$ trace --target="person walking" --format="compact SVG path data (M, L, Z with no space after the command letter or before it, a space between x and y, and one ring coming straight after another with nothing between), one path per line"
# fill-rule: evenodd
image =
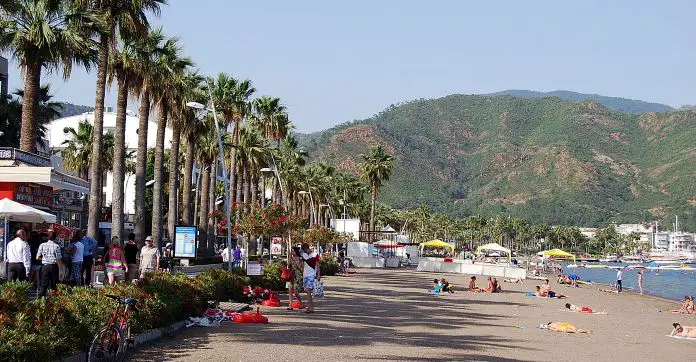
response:
M286 286L289 292L289 301L288 310L293 310L293 297L297 298L301 309L302 303L300 293L303 287L303 267L300 247L295 247L292 248L290 255L290 262L288 266L292 271L292 276L290 280L286 282Z
M82 237L81 233L77 230L73 236L73 237L71 242L68 247L68 252L71 256L71 276L74 286L81 286L83 281L82 276L82 266L83 260L84 246L81 241Z
M639 286L640 295L643 295L643 280L644 274L643 270L639 270L637 276L638 288Z
M126 274L126 281L129 282L137 278L138 265L137 264L138 260L137 256L138 252L138 248L137 243L135 239L136 238L134 233L129 233L127 242L124 247L124 251L125 255L126 263L128 267L128 271Z
M313 251L307 243L303 243L301 247L302 250L301 257L304 261L303 266L303 286L308 296L306 313L314 313L314 308L312 292L313 292L315 282L320 280L320 256L314 251Z
M7 259L8 263L7 270L7 277L9 281L16 281L14 280L24 281L28 279L31 268L31 253L29 244L27 243L28 237L27 232L21 229L16 232L16 238L11 241L7 246Z
M159 269L160 256L160 252L158 248L154 246L152 237L148 236L146 239L146 245L141 249L140 256L140 277L142 278L144 275L146 273L155 271Z
M47 290L56 290L57 282L59 275L59 267L62 263L62 255L60 246L54 241L56 236L55 232L51 231L48 236L48 240L40 245L37 252L36 260L42 263L40 281L41 279L38 295L39 297L46 296Z
M622 280L623 268L619 268L616 275L616 288L618 293L621 293L622 291Z
M108 282L109 285L114 285L119 280L124 280L124 267L125 269L125 273L128 273L128 267L124 251L120 244L119 238L113 235L110 247L108 251L108 261L106 265L106 270Z
M82 274L84 277L83 281L83 285L91 286L93 281L92 278L92 273L94 262L94 253L96 249L97 245L97 241L93 238L87 235L87 231L84 229L81 233L81 242L84 246L82 268Z
M26 242L30 245L31 259L31 269L29 275L29 280L36 289L37 291L40 286L40 276L41 262L36 259L38 249L41 243L46 241L47 234L43 233L39 234L38 232L34 230L30 234L29 240Z

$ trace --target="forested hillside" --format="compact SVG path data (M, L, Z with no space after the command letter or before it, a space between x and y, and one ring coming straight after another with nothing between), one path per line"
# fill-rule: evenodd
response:
M380 200L396 208L413 208L422 203L456 216L466 216L478 213L491 216L501 213L527 218L530 222L584 226L602 226L609 222L642 222L652 220L665 220L665 226L676 212L690 229L695 225L696 186L693 181L696 176L696 111L687 110L635 115L611 110L594 101L575 102L553 97L525 99L509 96L453 95L433 100L419 100L390 108L367 120L344 124L322 132L303 136L303 143L315 158L356 173L360 156L371 144L380 144L397 157L391 179L383 189Z
M576 101L584 101L588 100L595 101L610 109L629 113L638 114L649 112L663 112L673 110L670 106L663 104L631 99L616 97L611 97L594 94L588 94L562 90L547 92L540 92L525 90L507 90L490 94L491 95L509 95L517 97L526 98L558 97L562 99Z

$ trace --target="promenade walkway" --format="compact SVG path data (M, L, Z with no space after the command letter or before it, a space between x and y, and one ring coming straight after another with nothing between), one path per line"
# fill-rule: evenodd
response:
M559 290L574 296L573 301L582 304L604 304L610 307L622 302L625 306L604 316L579 315L560 311L565 301L532 298L524 295L527 289L533 288L535 280L522 285L503 284L504 294L476 294L464 292L445 296L434 296L426 293L432 282L433 275L402 270L359 270L356 274L326 278L327 297L318 302L316 314L306 314L279 308L263 308L270 321L269 325L243 325L230 323L211 328L193 327L174 336L128 352L132 361L326 361L375 360L424 361L459 360L498 361L665 360L694 360L696 356L696 342L666 338L672 317L656 311L669 305L665 301L643 297L607 295L595 290ZM593 335L567 335L536 329L540 321L567 320L580 327L594 329ZM638 317L638 310L661 319L659 325L647 326ZM446 276L458 286L466 285L467 278ZM643 326L644 331L636 330L637 326Z

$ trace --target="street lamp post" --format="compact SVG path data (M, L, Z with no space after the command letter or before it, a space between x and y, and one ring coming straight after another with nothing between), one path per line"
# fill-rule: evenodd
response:
M204 105L197 102L188 102L187 106L197 109L204 110L213 114L218 141L220 162L222 166L225 192L224 193L224 205L226 213L227 229L227 253L228 259L227 263L228 271L232 271L232 245L231 241L232 237L231 209L230 200L230 183L229 176L224 156L224 152L221 134L216 111L210 82L206 79L206 83L212 109L205 107Z
M311 192L311 191L304 191L304 190L297 193L301 195L308 194L310 199L310 211L309 228L311 229L313 226L313 220L315 216L313 205L313 198ZM309 184L307 183L308 188L307 189L309 190Z

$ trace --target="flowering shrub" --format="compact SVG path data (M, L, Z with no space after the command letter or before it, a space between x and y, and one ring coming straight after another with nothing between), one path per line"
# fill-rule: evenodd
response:
M104 326L113 313L115 305L105 294L135 298L138 302L129 321L133 333L168 325L175 321L202 314L209 302L233 300L242 301L242 289L250 282L241 269L231 273L219 269L206 271L193 278L181 274L151 273L140 279L137 284L124 283L99 289L66 287L61 285L46 298L29 301L28 294L31 285L26 282L10 282L0 285L0 361L41 361L52 360L78 350L85 350L98 330Z

